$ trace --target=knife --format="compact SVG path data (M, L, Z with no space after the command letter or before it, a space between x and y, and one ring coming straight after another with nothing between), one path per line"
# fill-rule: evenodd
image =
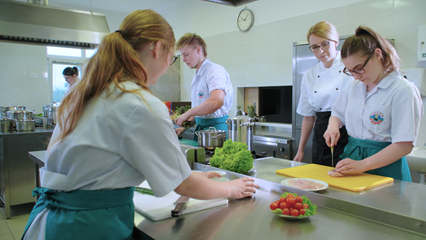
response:
M185 209L187 205L189 198L189 197L184 196L180 196L175 203L176 203L175 209L171 210L171 216L174 217L179 217Z
M331 149L332 161L332 167L334 167L334 153L333 155L334 150L334 146L331 146L330 149Z

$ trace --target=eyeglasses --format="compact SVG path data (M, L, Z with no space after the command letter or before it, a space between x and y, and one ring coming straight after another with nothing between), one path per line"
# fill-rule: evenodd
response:
M173 56L172 61L171 59L170 65L173 65L176 61L180 55L175 55L177 56Z
M322 42L320 45L313 46L311 46L308 48L312 51L311 52L315 53L319 51L319 48L323 49L321 50L326 50L328 49L330 45L330 41L333 41L331 40L327 41Z
M363 74L364 72L365 74L365 70L364 68L370 59L373 55L372 53L367 59L364 64L360 67L353 69L355 70L350 70L345 67L343 71L346 75L351 76L355 73L359 75Z

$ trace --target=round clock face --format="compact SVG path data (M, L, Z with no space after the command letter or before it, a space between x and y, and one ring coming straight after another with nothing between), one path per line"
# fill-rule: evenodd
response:
M254 20L254 15L252 11L248 9L243 9L239 14L237 19L237 23L238 27L241 31L247 31L253 26Z

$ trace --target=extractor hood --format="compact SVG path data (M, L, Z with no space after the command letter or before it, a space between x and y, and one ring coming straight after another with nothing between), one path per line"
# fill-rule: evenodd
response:
M246 4L251 2L258 1L256 0L203 0L206 1L216 3L222 4L230 6L234 6L235 7Z
M94 48L101 42L102 38L110 33L110 31L104 14L82 11L57 8L39 4L21 2L6 0L0 0L0 41L19 43L69 47L86 48Z

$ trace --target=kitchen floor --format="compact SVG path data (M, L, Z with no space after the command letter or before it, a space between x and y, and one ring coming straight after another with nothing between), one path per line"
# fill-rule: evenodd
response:
M11 218L6 220L6 214L4 206L0 207L0 240L17 240L21 239L23 233L29 217L31 211L35 204L29 203L31 204L24 204L11 207Z

